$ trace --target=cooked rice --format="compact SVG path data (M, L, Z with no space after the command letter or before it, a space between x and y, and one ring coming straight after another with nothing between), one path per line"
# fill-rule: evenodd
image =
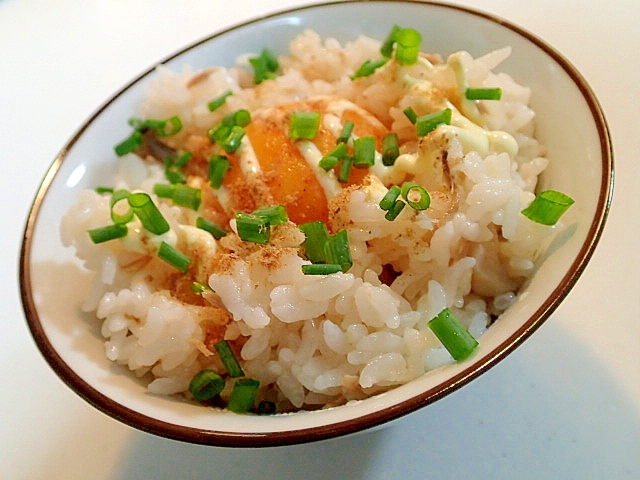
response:
M236 347L246 376L260 380L260 399L276 400L281 411L325 407L371 396L454 361L426 324L448 306L476 339L514 302L519 288L534 270L543 241L554 229L533 223L519 213L533 200L537 178L547 165L541 146L534 137L534 113L528 105L530 92L507 75L493 71L511 53L508 47L475 59L463 51L441 62L435 55L424 56L420 64L400 69L390 63L369 77L353 81L349 77L365 60L379 57L380 42L364 36L341 46L335 39L322 40L315 32L306 31L291 42L290 55L280 58L283 74L256 87L244 57L235 67L175 72L161 66L148 87L138 115L144 118L181 117L185 129L167 141L176 148L187 143L192 135L202 135L227 113L242 108L254 111L321 96L336 96L356 103L400 135L404 153L393 168L366 179L362 185L342 190L331 201L330 231L348 231L353 264L348 272L322 276L303 275L301 265L309 263L299 251L305 236L291 222L274 229L271 245L246 247L233 233L218 241L194 226L196 213L153 195L153 184L166 182L163 165L131 153L121 158L113 187L149 192L172 228L159 239L145 235L137 219L129 225L130 234L124 240L93 244L86 231L111 223L109 197L85 190L64 218L61 230L64 243L73 247L88 269L96 272L93 291L82 308L95 313L101 322L107 357L148 380L150 393L188 395L190 379L204 367L225 372L208 339L215 332ZM483 102L476 114L487 131L502 131L491 146L477 126L459 129L456 134L441 127L429 137L444 155L456 195L444 189L433 168L416 162L419 147L403 109L410 105L417 111L434 111L442 101L433 91L455 91L460 85L452 66L457 62L462 65L468 85L502 87L502 101ZM176 277L176 270L153 254L162 239L197 260L195 270L209 274L207 281L213 292L204 294L205 302L191 301ZM386 220L378 204L391 185L413 178L432 192L432 207L420 213L406 207L394 222ZM206 102L228 90L234 91L223 108L210 113ZM398 275L385 282L385 272L390 266ZM517 152L509 151L509 138L517 141Z

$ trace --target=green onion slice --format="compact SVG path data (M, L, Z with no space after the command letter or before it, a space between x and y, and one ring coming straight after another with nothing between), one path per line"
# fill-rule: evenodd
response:
M563 193L552 190L549 190L539 193L530 205L520 212L534 222L545 225L554 225L565 212L574 202L572 198Z
M136 192L128 196L127 199L134 213L138 218L145 229L157 235L161 235L169 231L170 227L168 223L151 199L148 194L141 192Z
M396 133L391 132L386 135L383 139L382 144L382 161L383 165L388 166L394 165L395 161L400 154L399 150L398 137Z
M469 100L500 100L502 95L502 89L498 87L494 88L467 88L465 91L465 98Z
M189 391L197 401L207 401L211 400L223 390L225 385L224 379L214 371L206 368L194 376L189 385Z
M160 198L172 198L174 194L175 189L175 185L169 184L158 183L153 185L153 190L154 194Z
M114 149L117 156L120 157L128 153L130 153L142 146L143 140L142 133L136 130L127 138L115 146Z
M229 126L237 126L244 127L248 125L251 121L251 115L249 111L245 109L241 109L230 113L223 118L222 123Z
M202 217L198 217L196 220L196 227L206 231L210 233L214 238L219 239L227 235L227 232L222 228L210 221Z
M197 211L199 208L201 201L201 190L181 184L177 184L174 188L173 193L171 198L176 205L182 206Z
M95 188L95 192L101 195L104 194L112 194L114 191L114 189L110 187L99 186Z
M397 198L391 207L390 207L385 215L385 219L389 221L394 221L403 209L405 208L406 204L405 202Z
M202 294L206 292L211 291L211 289L207 284L200 282L194 281L191 286L191 290L195 293L198 294Z
M246 241L261 244L268 244L270 237L270 223L266 218L251 214L240 212L236 212L236 226L239 237L244 241Z
M261 83L266 80L272 79L276 77L276 73L279 68L279 63L276 55L269 49L265 48L262 51L260 56L250 58L249 62L253 68L254 72L254 82L256 85Z
M368 168L374 165L376 150L375 137L371 136L358 138L354 142L354 155L353 166L357 168Z
M383 42L381 47L380 52L384 57L391 58L393 53L393 48L396 42L397 36L402 29L399 25L394 25L386 38Z
M142 132L153 129L158 137L166 137L174 135L181 131L183 124L178 116L173 116L167 119L142 119L131 118L128 123L136 130Z
M400 187L396 185L392 185L389 189L385 195L379 203L380 208L383 210L389 211L394 205L397 199L400 195L402 191Z
M324 157L323 157L318 164L319 167L326 171L328 171L332 169L338 165L341 159L335 156L329 155Z
M326 171L327 171L337 166L341 159L347 156L348 150L346 143L340 143L326 156L324 156L320 161L318 165Z
M413 182L404 182L401 188L401 193L407 204L415 210L424 210L430 207L430 197L425 188ZM417 195L418 199L414 199Z
M353 162L353 157L346 157L342 159L342 161L337 179L341 182L347 182L349 178L350 172Z
M299 229L305 234L305 240L303 244L306 257L313 263L324 263L326 260L324 245L329 238L329 234L325 223L321 221L315 221L299 225Z
M112 220L115 224L125 224L132 220L134 215L133 210L129 206L127 201L126 203L127 207L126 212L121 214L116 211L118 209L117 205L122 205L120 202L127 199L132 193L125 189L120 189L114 191L111 197L110 202L110 216Z
M324 252L327 264L336 264L340 265L343 272L347 272L352 265L352 260L350 251L348 238L346 230L342 230L331 237L329 237L324 244Z
M343 266L339 264L327 264L320 263L316 264L306 264L301 266L302 272L306 275L327 275L344 271L343 270Z
M418 118L418 116L411 106L404 108L403 112L407 118L411 121L411 123L415 124Z
M282 205L276 205L274 206L266 207L258 209L253 212L253 215L257 216L264 219L272 226L279 225L284 223L288 221L288 215L284 206Z
M456 361L460 361L467 358L471 355L478 345L477 341L459 321L447 307L441 312L427 323L429 327L438 338L443 345Z
M449 107L444 110L421 116L416 119L416 131L418 138L426 135L442 124L450 124L452 116L452 111Z
M411 65L417 62L419 56L422 38L419 32L411 28L404 28L396 33L395 37L397 46L395 56L396 60L402 65Z
M192 153L188 151L185 151L175 160L174 165L175 167L180 168L184 167L193 157Z
M208 173L209 181L213 189L219 189L222 185L227 172L231 168L230 163L227 157L222 155L213 155L209 161L209 166Z
M174 247L163 241L160 246L158 253L158 257L178 269L180 272L185 273L187 270L191 262L190 258L178 250Z
M212 112L216 110L226 103L226 99L234 93L230 89L220 95L209 101L207 105L210 112Z
M388 62L389 58L384 57L377 60L366 60L350 77L351 80L354 80L358 78L367 77L371 75L379 68L383 66Z
M289 137L294 140L299 139L313 139L317 134L320 123L320 112L295 112L290 116Z
M102 227L91 229L88 232L93 243L97 244L105 242L111 240L124 237L127 235L128 231L126 224L119 224L115 224L109 225Z
M256 398L259 386L259 381L257 380L247 378L243 378L236 381L233 388L228 402L227 409L236 413L245 413L252 409Z
M338 144L344 143L348 143L353 131L355 125L353 121L347 120L344 124L339 135L337 139Z
M226 340L222 340L214 345L216 350L218 353L222 362L230 376L230 377L235 378L244 376L244 373L229 344Z

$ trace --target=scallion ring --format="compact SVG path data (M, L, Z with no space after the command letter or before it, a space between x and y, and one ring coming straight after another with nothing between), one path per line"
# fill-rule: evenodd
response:
M425 188L413 182L404 182L401 188L401 193L407 204L415 210L424 210L430 207L430 197Z
M136 192L128 196L127 199L134 213L138 218L145 229L157 235L161 235L169 231L170 227L168 223L151 199L148 194L141 192Z
M88 233L93 243L97 244L105 242L111 240L124 237L128 234L128 229L126 224L114 224L89 230Z
M301 139L313 139L317 134L320 123L320 112L310 111L303 111L299 112L295 112L291 115L289 129L289 138L294 140Z

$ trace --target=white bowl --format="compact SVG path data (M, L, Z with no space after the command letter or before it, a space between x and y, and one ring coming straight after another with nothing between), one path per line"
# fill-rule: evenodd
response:
M504 46L512 46L512 56L499 68L533 89L532 106L537 113L537 136L548 148L550 166L543 175L540 188L564 191L576 200L563 221L572 227L522 291L516 304L481 338L479 350L470 360L437 369L407 384L380 395L356 403L325 410L273 416L253 416L222 413L168 397L150 395L142 384L105 358L103 342L95 322L80 312L79 306L86 291L85 275L74 258L73 251L60 245L59 222L80 191L103 183L113 174L112 147L129 133L123 120L130 117L154 71L147 71L108 101L83 125L54 161L37 193L25 230L20 277L24 310L34 339L49 364L68 385L92 405L127 424L155 434L194 443L231 446L263 446L291 444L337 436L377 426L425 406L466 384L509 354L541 325L569 292L587 264L601 235L611 198L613 182L612 154L608 129L600 107L585 80L567 60L539 38L502 19L458 6L406 1L348 2L305 7L257 19L214 35L183 50L162 62L176 71L186 64L199 68L215 65L231 65L236 57L247 52L259 52L266 44L275 51L284 52L291 38L310 27L324 37L332 36L344 42L361 34L382 38L393 24L416 28L427 40L425 49L446 55L462 49L476 56Z

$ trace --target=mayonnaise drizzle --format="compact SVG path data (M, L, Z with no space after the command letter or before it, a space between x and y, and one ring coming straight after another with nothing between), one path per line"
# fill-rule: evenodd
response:
M322 153L313 142L306 140L300 140L297 144L299 150L307 163L312 170L318 182L322 187L326 197L329 199L333 198L342 188L333 171L333 170L326 171L319 166L319 163L323 156Z

